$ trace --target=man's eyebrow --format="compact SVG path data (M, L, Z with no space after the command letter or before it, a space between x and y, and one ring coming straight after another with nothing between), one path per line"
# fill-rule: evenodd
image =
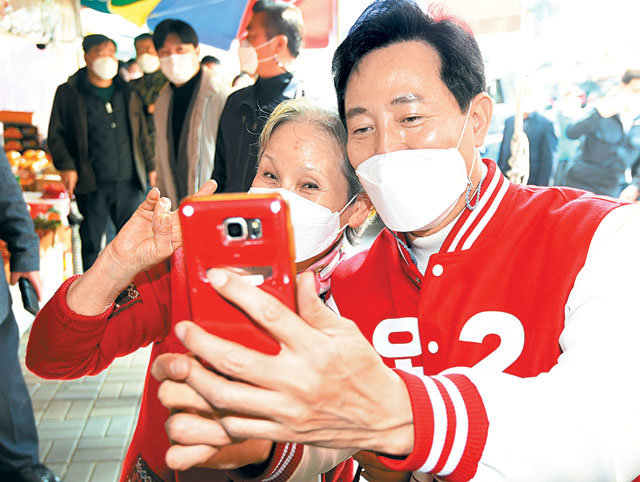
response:
M417 94L411 93L407 94L403 94L396 97L390 102L390 105L394 106L403 104L407 104L417 102L425 103L425 99L421 96Z
M355 107L350 109L346 112L345 117L347 120L357 115L366 113L367 112L365 108L361 107Z

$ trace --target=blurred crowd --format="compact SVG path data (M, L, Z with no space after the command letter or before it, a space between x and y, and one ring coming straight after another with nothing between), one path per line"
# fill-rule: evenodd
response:
M523 118L523 127L529 142L529 184L544 186L563 186L572 187L633 202L638 198L640 182L640 70L627 70L621 78L606 82L586 82L579 84L560 83L548 91L530 83L525 86L520 102ZM496 160L503 173L507 174L511 168L511 145L514 129L514 115L505 119L503 133Z

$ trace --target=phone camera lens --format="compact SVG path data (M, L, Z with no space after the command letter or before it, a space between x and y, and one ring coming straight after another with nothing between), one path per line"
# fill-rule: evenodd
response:
M238 241L246 239L248 234L247 229L247 221L243 218L238 217L236 218L229 218L224 221L224 226L225 234L228 240Z
M241 237L242 233L242 228L240 224L238 223L228 224L228 232L230 237L235 238Z

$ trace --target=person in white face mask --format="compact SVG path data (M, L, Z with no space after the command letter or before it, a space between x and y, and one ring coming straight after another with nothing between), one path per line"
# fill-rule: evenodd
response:
M152 360L170 346L167 337L171 326L189 315L179 221L167 198L161 198L157 189L153 189L130 222L108 246L90 270L64 284L33 324L31 337L33 350L27 354L29 369L52 378L67 376L67 369L78 376L86 371L97 372L107 367L115 357L135 350L153 340ZM326 298L332 273L344 258L343 247L346 238L354 240L358 228L365 222L371 206L346 158L346 132L337 114L305 98L282 103L274 112L261 135L260 164L252 190L281 193L290 204L295 238L296 265L299 272L313 272L316 297ZM215 457L208 456L203 466L216 470L206 477L200 472L181 474L194 480L245 480L252 471L262 479L276 480L277 473L297 474L298 480L310 480L332 468L314 448L285 444L276 444L263 440L252 440L230 446ZM123 466L123 481L133 474L143 478L173 480L173 469L179 469L179 457L164 458L170 443L164 428L167 412L160 404L153 380L146 383L138 424ZM326 477L329 481L350 479L353 465L348 461ZM73 324L79 316L86 327L91 327L89 339L84 330L54 330L60 337L51 335L54 326ZM56 349L56 360L39 355L54 347L64 346L69 348ZM210 180L199 192L204 195L213 193L216 184ZM104 310L117 298L117 307L106 319ZM221 470L243 468L244 472Z
M348 157L386 225L369 250L344 261L331 276L331 298L340 316L317 301L311 275L299 277L296 313L227 270L210 270L207 278L218 292L278 339L284 349L276 356L264 356L205 332L191 322L178 324L173 330L188 351L205 361L215 374L184 355L166 354L157 358L152 369L168 407L192 412L175 419L181 429L189 427L181 464L197 463L196 450L220 446L238 438L256 437L327 447L327 459L338 450L370 452L357 456L364 466L363 477L374 480L527 481L635 481L640 473L640 395L639 335L637 296L640 265L640 207L570 188L524 186L508 182L494 162L479 155L492 118L492 102L485 90L484 61L471 30L456 16L413 0L376 0L365 10L336 51L332 64L339 111L348 131ZM198 417L195 412L217 414L215 421Z
M162 195L168 197L175 208L181 199L194 193L211 177L216 148L216 139L221 112L225 104L230 88L217 80L213 72L201 69L199 58L199 47L197 34L190 25L180 20L166 19L157 26L153 35L153 42L158 54L160 71L169 80L169 85L162 89L155 103L154 117L156 132L156 155L158 168L157 185Z
M245 192L251 185L256 170L258 138L268 116L279 103L285 100L302 96L304 92L301 81L294 73L295 63L303 44L303 25L301 11L290 4L279 1L260 1L253 6L253 14L247 28L247 34L241 41L238 51L241 71L257 78L253 84L232 93L226 103L220 122L214 168L212 177L218 184L220 192Z
M130 81L130 85L138 94L142 100L147 118L147 124L153 143L153 147L155 150L155 125L154 120L155 104L161 90L167 84L168 80L161 71L159 58L153 42L152 34L144 33L134 38L134 44L136 51L136 62L142 70L143 74L141 78ZM150 184L155 187L155 177Z
M302 99L295 99L281 103L274 111L265 125L260 138L258 157L258 170L248 193L279 193L289 204L295 244L295 261L299 271L312 271L316 276L319 292L327 292L331 273L343 256L341 247L346 236L351 242L355 241L355 229L362 225L370 209L370 204L363 192L352 167L348 164L342 126L335 115L315 102Z
M67 82L58 87L54 100L49 124L48 145L54 162L70 195L75 195L79 209L84 218L80 227L84 270L89 269L100 252L102 238L109 218L118 231L134 212L155 175L155 160L152 142L140 100L130 86L117 75L116 44L105 35L88 35L83 39L84 58L87 65L71 76Z

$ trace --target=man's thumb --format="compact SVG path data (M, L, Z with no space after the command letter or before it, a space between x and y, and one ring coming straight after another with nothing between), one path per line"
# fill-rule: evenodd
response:
M304 273L298 277L297 286L297 303L300 316L311 326L323 332L330 332L342 326L342 318L337 314L332 311L324 304L318 295L315 280L313 273Z

